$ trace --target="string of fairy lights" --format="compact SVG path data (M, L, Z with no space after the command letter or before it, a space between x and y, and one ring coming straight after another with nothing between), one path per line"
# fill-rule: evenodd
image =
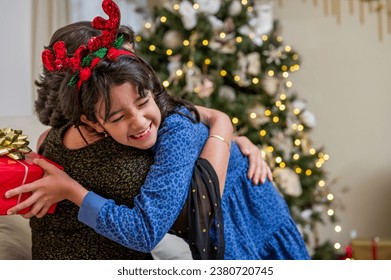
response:
M316 150L311 144L309 138L305 133L306 127L305 123L293 123L291 126L292 130L297 132L298 137L293 142L294 145L302 148L302 150L313 156L317 154L316 168L321 168L331 157L327 154ZM270 119L273 123L277 123L281 120L274 110L281 111L291 110L295 116L299 116L302 112L303 108L289 106L286 102L288 98L287 93L282 89L274 104L275 108L266 108L261 112L250 111L248 114L248 119L256 119L261 114ZM289 66L285 65L280 65L281 74L272 69L266 71L268 77L273 77L277 76L283 79L286 90L288 90L294 85L289 78L291 74L301 69L298 63ZM318 188L317 195L319 200L326 199L331 203L334 199L334 195L327 186L326 181L322 179L318 181ZM292 48L288 45L284 45L281 49L272 49L262 55L268 55L270 63L274 60L281 58L284 54L292 52ZM208 39L198 38L194 38L190 36L190 38L184 38L179 42L186 48L190 48L190 54L195 44L195 40L200 40L203 46L207 46L211 43ZM186 74L183 68L179 68L175 71L175 75L171 75L166 79L162 81L164 87L169 88L172 82L176 79L181 79ZM297 165L294 169L295 174L304 174L310 177L314 172L309 168L304 169ZM281 156L274 157L274 165L280 168L285 168L287 164ZM176 55L174 49L168 47L164 50L159 49L159 54L169 57ZM268 145L267 147L263 147L262 152L265 158L271 155L276 148L272 145ZM240 3L251 13L254 8L248 0L241 0ZM213 62L211 57L206 57L203 61L203 66L204 70ZM243 82L241 76L236 74L232 78L240 87ZM325 214L331 217L335 216L335 209L330 207L325 210ZM191 68L196 64L189 54L189 60L185 63L187 68ZM178 1L172 4L173 11L179 11L182 2ZM221 77L229 76L229 71L223 68L218 72ZM156 52L159 48L155 44L151 43L148 47L150 52ZM239 34L233 39L237 45L241 44L243 39ZM250 82L255 85L261 83L260 77L253 77ZM259 135L264 138L269 132L265 129L259 129ZM342 230L342 226L338 224L334 226L334 230L338 235ZM154 23L146 22L144 26L145 30L151 30ZM161 16L158 20L162 23L167 23L170 19L165 16ZM235 125L241 122L240 117L233 117L231 122ZM300 160L300 153L295 153L291 156L294 161ZM339 251L343 246L338 242L334 242L334 248ZM264 34L259 37L264 42L269 40L268 35ZM193 89L194 93L199 94L201 90L196 84ZM223 40L228 35L224 32L220 32L218 36ZM200 3L193 3L193 9L196 10L200 9ZM137 42L143 41L143 37L140 34L135 37ZM298 61L300 56L293 54L292 59ZM258 35L251 33L247 36L252 39ZM277 42L283 42L282 36L278 35Z

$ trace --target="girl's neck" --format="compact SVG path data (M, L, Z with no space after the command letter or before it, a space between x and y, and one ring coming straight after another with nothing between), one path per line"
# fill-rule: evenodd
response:
M88 145L93 143L103 138L104 138L104 136L100 134L99 134L95 131L90 130L84 126L80 126L77 128L73 127L75 126L70 126L65 133L63 140L63 144L69 149L77 149L85 147Z

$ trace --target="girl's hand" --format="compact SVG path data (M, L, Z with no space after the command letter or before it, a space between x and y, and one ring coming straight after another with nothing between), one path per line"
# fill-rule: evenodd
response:
M79 205L87 192L84 188L71 178L63 171L57 168L57 167L43 159L35 159L34 163L38 165L45 170L45 175L40 179L28 184L23 185L8 191L4 194L7 198L27 192L32 192L32 195L24 201L9 209L6 214L10 215L15 214L19 211L27 207L32 206L31 210L22 216L25 218L30 218L34 216L40 218L44 216L52 205L65 199L69 199Z
M243 136L237 136L233 137L233 142L237 143L242 153L249 158L249 169L247 174L248 178L252 180L254 184L264 183L267 177L271 181L273 180L271 169L263 159L260 149L250 141L247 137Z

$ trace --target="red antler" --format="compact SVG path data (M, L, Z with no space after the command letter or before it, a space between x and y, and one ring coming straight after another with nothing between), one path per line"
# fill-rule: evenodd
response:
M42 54L42 58L43 64L47 70L52 71L59 71L63 69L63 68L67 68L69 64L69 59L67 56L67 52L65 44L63 41L59 41L55 43L53 47L54 53L50 50L48 49L44 50Z
M120 12L119 8L114 1L110 0L103 0L102 4L102 8L109 17L107 20L99 16L95 17L92 22L92 26L96 29L102 30L101 36L91 38L88 43L88 47L91 51L95 51L103 47L110 47L115 40L117 31L120 23Z
M111 0L103 0L102 5L103 10L109 17L107 20L99 16L95 17L92 22L92 27L102 31L101 35L94 37L89 40L88 45L81 45L75 52L73 57L68 58L65 43L62 41L56 42L53 47L54 53L49 50L45 50L42 54L43 63L47 70L52 71L57 71L66 69L70 69L74 74L68 84L68 86L72 86L76 84L79 90L83 82L88 80L90 77L93 69L103 58L107 58L112 61L116 60L119 55L126 55L135 56L135 54L129 51L119 49L123 42L123 37L116 38L119 25L120 25L120 11L117 5Z

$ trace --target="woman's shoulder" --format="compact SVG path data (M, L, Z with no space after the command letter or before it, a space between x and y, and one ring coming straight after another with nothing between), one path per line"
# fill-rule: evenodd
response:
M57 143L62 143L62 136L65 131L70 125L69 122L68 124L58 127L53 127L49 128L40 135L37 141L36 148L38 152L38 153L42 153L46 146L49 145L53 145L54 143L59 144Z
M39 151L41 146L43 142L46 138L51 129L48 129L42 133L39 137L37 141L37 145L36 150Z

